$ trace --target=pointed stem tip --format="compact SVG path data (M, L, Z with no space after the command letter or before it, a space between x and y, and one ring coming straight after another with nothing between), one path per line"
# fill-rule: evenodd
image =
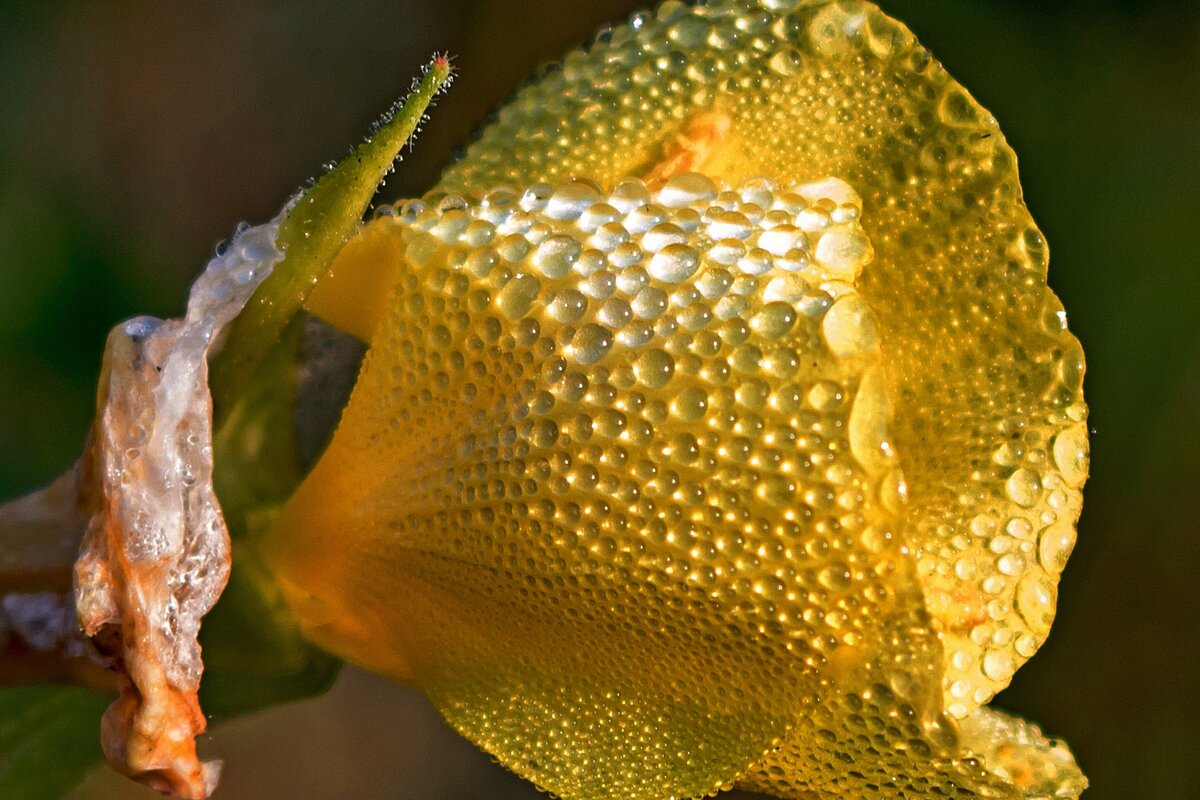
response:
M372 133L351 154L307 189L285 210L276 245L286 253L231 327L227 342L214 361L212 385L219 415L224 416L251 380L254 372L319 279L324 275L337 253L356 231L375 192L411 139L434 97L449 84L453 72L448 55L435 55L405 100L385 114Z

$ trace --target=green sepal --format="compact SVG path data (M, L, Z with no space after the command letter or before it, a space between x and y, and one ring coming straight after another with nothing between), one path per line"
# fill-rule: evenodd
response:
M340 668L340 661L309 644L302 636L273 581L261 565L249 543L235 543L231 576L221 600L206 620L201 632L205 670L200 691L201 706L218 720L264 707L321 694L331 686ZM255 527L270 517L268 512L253 516Z
M235 546L230 582L200 630L206 671L199 690L203 709L219 718L318 694L331 686L341 662L310 645L302 636L271 577L252 552L253 529L290 495L303 477L295 443L296 370L303 315L299 313L309 291L327 270L344 244L354 235L377 188L416 129L432 99L450 80L448 60L436 57L407 98L384 117L373 132L354 152L300 195L286 212L277 242L285 254L230 327L226 342L211 363L210 388L214 398L214 483Z
M288 498L302 477L295 444L296 371L304 316L296 314L256 370L214 438L214 482L234 545L229 582L213 610L206 616L200 634L205 670L200 689L201 708L220 719L272 705L317 695L330 688L341 662L304 640L268 571L260 564L252 545L255 532L267 525L278 505Z
M378 187L392 168L405 144L411 139L432 99L448 83L451 73L447 58L435 57L408 97L379 122L374 132L346 158L295 199L282 222L277 242L285 254L231 326L227 342L213 362L211 382L219 422L253 377L254 372L301 306L314 285L325 274L340 249L354 235Z

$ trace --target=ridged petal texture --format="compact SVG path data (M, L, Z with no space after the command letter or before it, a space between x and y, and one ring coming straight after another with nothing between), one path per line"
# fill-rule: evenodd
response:
M515 771L565 799L696 797L736 784L786 797L1075 797L1085 784L1068 752L1031 726L982 707L1044 640L1054 614L1057 580L1072 546L1087 464L1082 353L1046 280L1047 248L1022 202L1014 158L993 121L898 24L865 2L670 2L606 33L518 93L427 198L398 205L349 244L311 300L311 309L372 342L358 384L330 446L265 540L267 555L312 638L354 661L419 685L457 728Z

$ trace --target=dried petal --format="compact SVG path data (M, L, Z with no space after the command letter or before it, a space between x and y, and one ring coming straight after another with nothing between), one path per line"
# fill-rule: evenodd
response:
M200 764L193 738L206 727L196 696L203 667L196 638L201 619L212 607L227 582L230 562L229 537L212 486L212 422L206 357L225 326L234 318L283 254L274 246L279 225L277 221L241 232L221 255L213 259L192 289L185 318L178 320L134 319L112 330L106 347L96 423L85 459L85 497L93 510L75 567L76 605L80 627L114 658L124 675L119 699L108 709L101 729L106 758L119 770L155 788L187 798L206 798L216 783L219 763Z

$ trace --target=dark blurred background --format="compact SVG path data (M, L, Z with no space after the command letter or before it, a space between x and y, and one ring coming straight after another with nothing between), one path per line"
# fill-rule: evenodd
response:
M88 424L103 337L114 322L136 313L179 314L190 279L238 220L266 220L321 164L343 156L434 51L453 53L460 76L382 194L387 199L422 193L473 127L535 66L644 3L633 0L399 0L356 2L158 2L26 4L0 1L0 497L46 482L75 458ZM997 704L1030 717L1069 741L1093 784L1087 798L1182 798L1200 795L1200 512L1193 487L1200 470L1200 5L1196 0L883 0L884 9L904 22L998 119L1018 155L1028 203L1052 246L1051 280L1087 353L1094 458L1077 548L1064 577L1054 634ZM419 696L351 670L326 698L252 716L215 729L206 748L229 762L220 798L487 798L535 796L446 729ZM99 771L75 793L76 800L152 797Z

